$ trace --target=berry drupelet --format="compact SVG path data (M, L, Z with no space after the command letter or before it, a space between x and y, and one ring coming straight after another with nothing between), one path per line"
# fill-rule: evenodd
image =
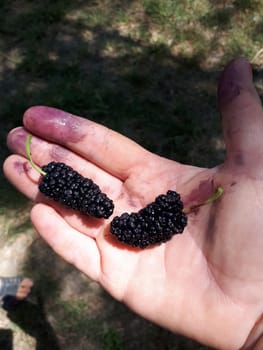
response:
M85 178L69 166L63 163L51 162L49 164L42 167L43 174L45 173L39 185L39 190L48 197L72 209L77 210L83 213L91 215L97 218L108 218L112 213L114 208L113 201L106 196L106 194L102 193L100 189L91 179Z
M187 223L187 217L183 210L183 204L180 199L180 195L174 191L169 190L166 195L159 195L154 202L149 204L138 212L129 214L125 213L118 217L118 216L113 219L111 223L110 232L120 241L131 246L136 247L143 248L170 240L174 234L182 233Z

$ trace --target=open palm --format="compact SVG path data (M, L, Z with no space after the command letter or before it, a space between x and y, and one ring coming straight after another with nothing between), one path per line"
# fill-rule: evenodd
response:
M220 83L219 98L227 151L226 161L221 165L212 169L205 169L181 164L150 153L132 141L117 133L93 122L47 107L33 107L25 112L23 127L12 130L8 137L8 144L15 154L9 157L4 164L5 175L20 191L37 202L32 211L32 221L39 233L53 248L60 255L103 286L109 293L142 316L162 326L193 338L205 344L222 349L238 349L254 341L261 333L261 318L263 307L263 214L263 173L261 165L263 158L263 114L261 104L252 83L250 66L244 59L233 61L226 69ZM188 218L188 224L182 235L175 235L169 242L142 250L128 247L116 241L109 233L109 220L98 220L79 214L47 200L40 195L37 187L39 176L25 158L25 141L28 133L35 135L32 140L31 148L34 161L41 166L52 160L66 162L85 176L93 179L114 200L115 206L114 215L138 210L169 189L179 192L186 207L206 199L212 195L219 185L225 190L218 200L191 213Z

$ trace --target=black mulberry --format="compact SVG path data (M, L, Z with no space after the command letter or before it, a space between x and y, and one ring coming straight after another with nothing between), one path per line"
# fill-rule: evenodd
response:
M30 163L35 170L42 175L42 180L39 185L39 190L48 197L72 209L78 210L83 213L88 214L97 218L108 218L113 213L114 205L112 200L108 198L106 194L102 193L98 185L95 184L91 179L85 178L69 166L63 163L55 162L51 162L41 168L37 165L33 161L30 149L30 145L33 135L28 135L26 142L26 153Z
M128 213L124 213L120 216L115 217L111 222L110 231L120 241L134 247L146 248L146 247L170 240L174 234L182 233L187 223L187 217L183 210L183 204L180 199L180 195L174 191L169 190L166 195L159 195L154 202L149 204L138 212L129 214Z
M52 162L42 167L42 172L45 173L39 186L39 190L48 197L68 207L93 216L97 218L108 218L112 213L114 208L113 201L106 196L106 194L102 193L98 185L95 184L91 179L85 178L69 166L63 163Z

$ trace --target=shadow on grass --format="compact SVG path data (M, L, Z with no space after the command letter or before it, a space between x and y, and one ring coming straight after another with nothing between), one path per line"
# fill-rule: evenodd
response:
M22 329L26 333L33 337L36 341L36 345L35 350L45 350L49 349L56 350L60 350L58 343L57 338L53 330L48 321L44 310L44 306L40 296L38 298L37 303L33 304L27 301L22 302L14 311L8 313L9 319Z
M8 329L0 329L0 349L11 350L13 350L13 334L12 330Z

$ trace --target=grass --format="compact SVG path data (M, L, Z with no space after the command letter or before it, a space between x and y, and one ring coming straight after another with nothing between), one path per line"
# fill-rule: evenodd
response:
M225 63L236 56L244 56L251 60L262 47L263 37L263 8L260 1L236 0L215 1L209 0L157 0L125 1L115 0L79 1L59 0L54 1L2 0L0 7L0 95L1 99L0 120L1 162L9 154L4 141L9 130L21 124L22 115L26 108L38 104L54 106L96 120L128 136L153 152L179 161L202 166L214 166L223 160L224 154L219 117L216 105L216 82ZM54 300L60 300L59 290L65 287L62 280L57 276L58 271L64 277L71 273L60 260L38 242L31 247L27 269L36 277L38 283L45 292L45 301L52 311L53 325L58 335L67 339L67 334L75 334L74 340L79 337L78 329L89 328L94 321L95 334L99 334L100 343L93 343L96 349L114 350L129 349L128 343L133 344L133 349L145 348L155 350L158 343L153 340L151 331L161 336L163 343L158 349L208 349L190 341L173 336L145 322L139 330L143 341L137 342L128 335L118 331L118 317L111 319L112 312L99 319L106 327L101 334L101 324L95 322L92 314L86 319L80 308L87 312L86 306L68 302L67 308L62 302L55 308ZM8 226L8 232L15 237L29 227L28 215L30 203L9 184L0 173L0 211L2 231ZM255 81L262 86L262 60L259 56ZM142 320L129 313L129 321L134 320L141 326ZM111 299L106 302L119 308ZM122 310L122 317L127 314L127 310ZM56 293L50 293L49 284Z
M99 317L89 317L89 313L87 309L87 305L85 301L79 300L63 301L57 306L63 315L63 320L58 326L60 333L69 335L72 346L77 346L75 345L84 341L82 340L86 338L86 342L92 342L95 346L104 350L125 350L123 343L123 336L119 330L115 328L111 328L104 318L103 314Z

